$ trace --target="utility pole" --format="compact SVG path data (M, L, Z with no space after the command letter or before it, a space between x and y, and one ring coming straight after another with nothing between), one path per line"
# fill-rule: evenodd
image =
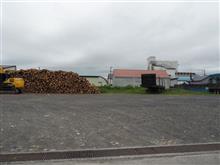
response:
M110 67L109 80L109 84L112 85L112 71L113 67L111 65Z
M206 76L206 70L204 68L204 76Z

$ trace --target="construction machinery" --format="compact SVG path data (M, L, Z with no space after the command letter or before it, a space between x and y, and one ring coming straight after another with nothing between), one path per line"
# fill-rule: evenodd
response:
M0 65L0 91L11 91L17 93L22 93L22 91L24 87L24 79L22 78L18 78L12 77L10 73L16 71L16 66Z

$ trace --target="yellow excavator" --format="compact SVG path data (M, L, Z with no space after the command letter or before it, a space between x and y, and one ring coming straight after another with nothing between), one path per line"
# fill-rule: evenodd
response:
M14 71L9 68L15 67L16 69L16 66L1 66L0 64L0 91L12 91L19 94L20 92L21 94L24 87L24 80L23 78L19 78L11 77L9 73Z

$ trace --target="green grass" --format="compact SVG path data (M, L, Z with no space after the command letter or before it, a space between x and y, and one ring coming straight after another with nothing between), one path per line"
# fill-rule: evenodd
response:
M203 92L188 90L180 88L172 88L163 92L164 95L213 95L208 92Z
M132 94L145 94L145 89L141 87L134 87L130 86L124 87L119 87L105 86L101 86L103 87L99 87L100 92L103 93L107 93L112 94L117 93L115 94L119 93Z
M106 94L151 94L145 92L145 88L139 87L134 87L130 86L124 87L119 87L105 86L101 86L103 87L99 87L100 92ZM163 95L213 95L207 92L199 92L188 90L183 89L179 88L171 88L173 89L166 90L162 93L160 94Z

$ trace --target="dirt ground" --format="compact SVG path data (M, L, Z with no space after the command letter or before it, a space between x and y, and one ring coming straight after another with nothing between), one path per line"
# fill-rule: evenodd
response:
M220 142L220 96L172 96L150 95L126 95L122 94L114 95L109 94L103 95L51 95L31 94L13 95L7 94L5 95L0 95L0 149L1 153L8 152L30 152L43 151L66 150L92 148L125 147L138 146L161 145L183 144L194 143Z

